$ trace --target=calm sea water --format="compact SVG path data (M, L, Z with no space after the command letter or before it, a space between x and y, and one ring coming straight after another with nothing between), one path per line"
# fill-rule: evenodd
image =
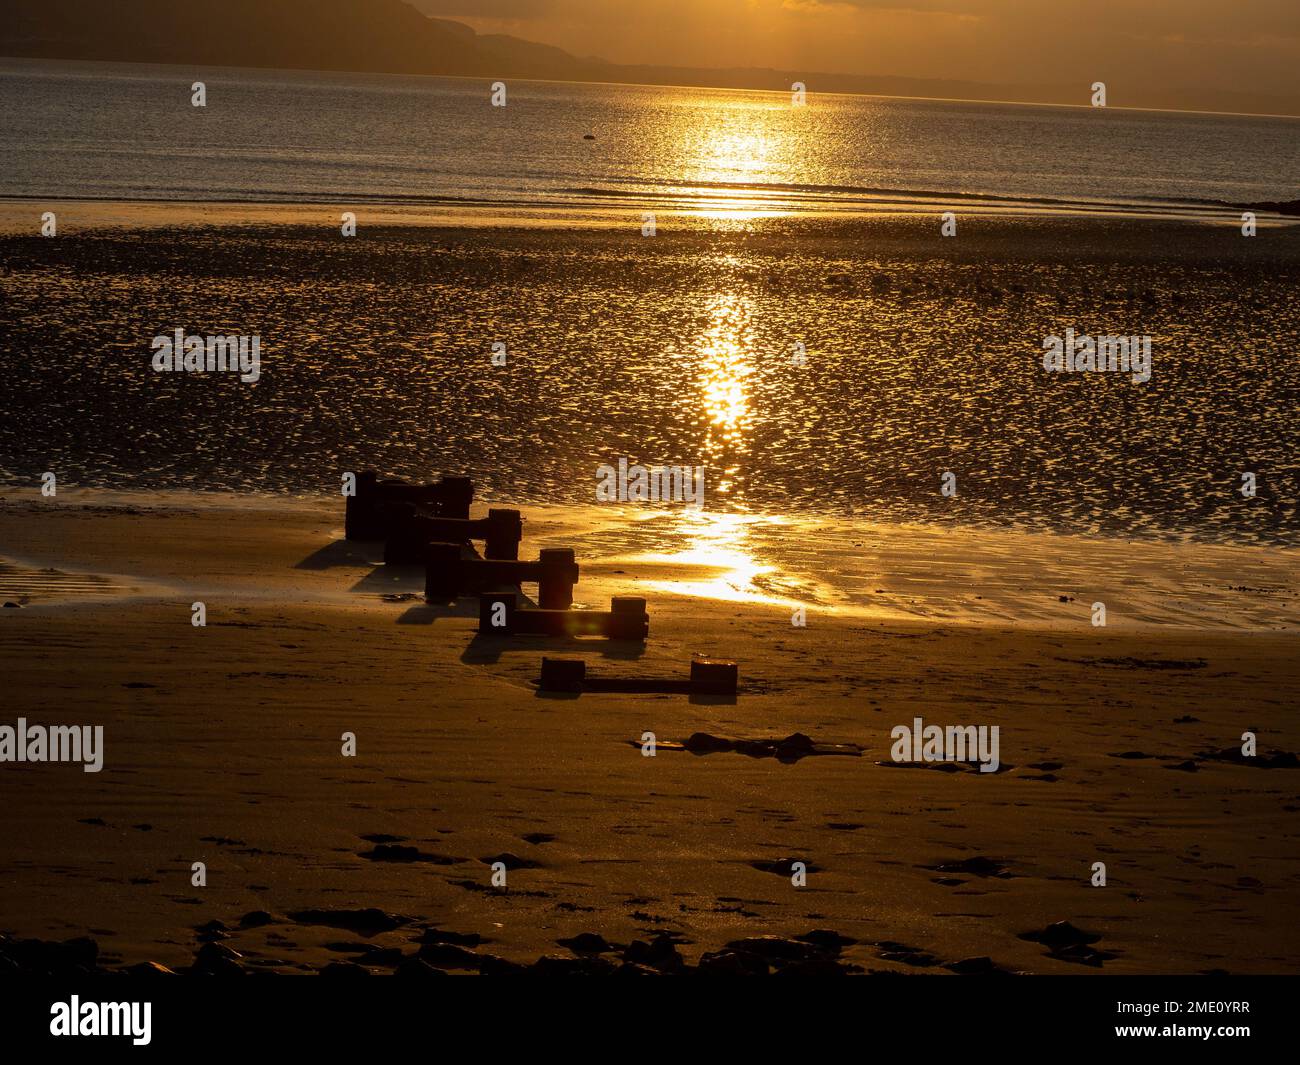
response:
M491 107L489 82L463 79L0 60L0 142L5 160L0 192L4 196L316 202L480 203L564 206L664 206L737 201L765 209L852 210L933 192L938 200L969 196L1096 203L1249 202L1296 199L1300 165L1300 120L818 95L796 109L786 93L518 82L509 84L506 107ZM190 84L199 78L207 83L207 107L190 106Z
M374 467L405 476L469 473L492 500L592 502L598 464L629 460L707 465L709 509L739 513L832 515L1296 546L1300 386L1297 230L1276 228L1248 242L1230 225L1169 227L1113 216L1073 247L1058 228L1028 219L985 230L993 245L938 239L929 218L755 220L747 207L849 209L870 202L869 188L1044 199L1141 203L1294 198L1300 167L1300 124L1280 120L827 97L796 111L778 94L518 83L504 109L489 106L487 85L465 80L4 62L0 67L0 194L10 196L557 205L688 203L706 223L642 239L639 223L599 230L371 228L345 241L331 225L100 232L0 240L0 480L32 485L50 469L68 486L336 492L338 471ZM261 380L151 372L151 339L179 327L201 334L258 334L264 360ZM1115 375L1046 375L1040 343L1068 327L1101 335L1151 335L1155 371L1146 385ZM190 82L201 75L209 86L206 110L190 107ZM1240 495L1242 470L1259 474L1258 497ZM940 495L941 472L959 472L958 496ZM489 365L492 342L508 344L509 366ZM806 348L807 367L790 365L795 341Z

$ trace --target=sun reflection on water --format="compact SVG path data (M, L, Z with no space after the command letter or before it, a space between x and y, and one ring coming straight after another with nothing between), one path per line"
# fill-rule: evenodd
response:
M729 97L721 109L713 95L706 98L711 105L679 110L672 124L666 156L678 161L673 183L690 213L723 224L751 221L760 218L791 213L785 190L771 182L792 180L791 175L804 173L809 152L800 146L808 131L785 94L739 94Z
M649 590L723 601L791 605L800 601L779 594L768 579L776 573L776 566L759 562L753 555L749 540L756 525L782 525L783 519L688 509L675 514L671 537L683 545L677 551L639 554L634 561L684 569L681 578L641 582Z
M749 449L747 435L754 422L749 392L749 381L753 374L753 342L750 325L751 301L734 294L723 293L714 297L709 304L709 324L697 341L700 358L699 382L705 435L702 444L703 459L715 481L707 486L709 491L724 495L732 493L739 483L741 464Z

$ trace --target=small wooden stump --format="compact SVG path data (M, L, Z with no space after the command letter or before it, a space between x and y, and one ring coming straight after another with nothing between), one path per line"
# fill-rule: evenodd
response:
M542 691L578 692L582 691L586 668L585 662L579 659L566 659L543 657L541 667L540 687Z
M738 689L738 669L735 661L716 659L696 658L691 661L690 678L620 677L594 676L587 673L585 663L579 660L543 657L539 687L543 691L637 694L677 694L723 696L736 696Z
M697 657L692 659L690 667L690 683L692 693L705 694L733 695L737 693L738 681L738 669L736 661Z

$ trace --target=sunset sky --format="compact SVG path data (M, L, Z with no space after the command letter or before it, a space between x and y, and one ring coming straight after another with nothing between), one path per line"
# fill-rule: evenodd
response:
M1203 86L1292 94L1300 81L1300 2L1294 0L841 0L411 0L424 12L465 22L481 32L503 32L559 46L580 56L597 56L617 62L716 67L749 66L843 73L945 78L1000 83L1050 83L1118 79L1135 86Z

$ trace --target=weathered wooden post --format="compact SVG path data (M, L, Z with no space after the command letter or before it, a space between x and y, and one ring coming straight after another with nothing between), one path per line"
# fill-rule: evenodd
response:
M614 639L645 640L648 634L649 620L645 598L624 596L611 599L611 614L608 635Z
M432 543L468 543L474 540L484 540L486 558L509 561L517 560L519 543L522 538L522 518L518 510L491 510L486 518L473 519L451 518L430 515L410 502L384 503L382 513L388 529L384 557L385 564L404 565L418 564L425 561L426 547Z
M425 546L425 563L426 567L425 598L430 601L441 602L457 598L461 591L460 569L462 545L455 543L430 543Z
M590 674L582 660L542 657L539 685L541 691L638 694L678 694L722 696L736 696L738 688L738 670L735 661L695 657L691 661L690 677L603 676Z
M345 538L351 541L382 539L383 533L377 522L376 510L378 477L374 470L367 470L358 474L356 480L356 495L345 497Z
M569 609L573 600L573 587L579 580L579 571L572 549L544 549L537 561L522 561L514 559L464 558L458 544L424 543L424 558L426 566L426 597L435 600L454 598L468 590L481 590L496 585L535 582L539 585L539 605L546 609ZM447 523L439 519L435 524L440 527Z
M644 641L648 634L649 620L644 599L635 597L614 597L609 611L542 609L517 609L517 597L512 593L488 593L480 596L479 634L494 635L603 636L610 639Z
M574 549L554 548L539 551L539 571L538 575L539 593L538 603L541 608L566 610L573 605L573 588L579 576Z
M443 477L436 484L414 485L398 479L380 480L373 469L358 474L356 495L345 500L345 535L348 540L370 540L383 539L392 533L392 520L402 520L403 510L393 511L387 509L395 505L414 507L417 512L453 519L467 520L474 491L472 480L462 477Z
M543 657L541 667L540 688L545 691L557 691L580 692L583 686L586 670L585 662L579 659L566 659Z
M485 557L491 559L517 559L519 544L522 538L522 518L519 510L505 509L489 509L486 525L482 533L485 544Z
M693 657L690 666L690 684L692 693L705 694L730 695L736 694L738 685L738 669L736 661L697 657Z

